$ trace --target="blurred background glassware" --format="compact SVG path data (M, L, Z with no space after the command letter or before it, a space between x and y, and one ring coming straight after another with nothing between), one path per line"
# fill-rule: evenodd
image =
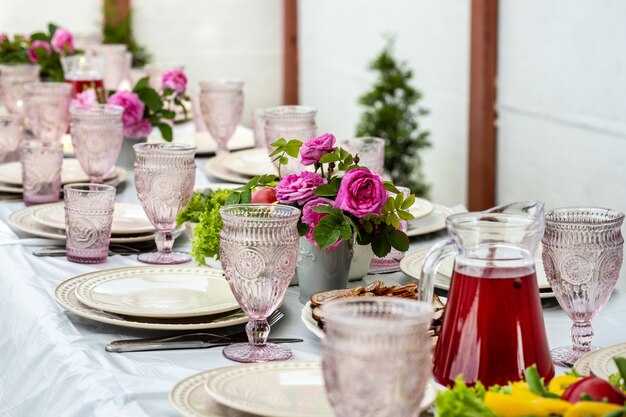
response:
M623 257L623 239L621 228L624 218L624 214L616 210L592 207L556 208L546 213L546 228L542 239L543 247L543 263L547 278L561 307L574 323L571 329L572 346L560 347L551 350L552 357L555 363L564 366L571 366L582 356L598 348L591 345L593 334L591 322L607 303L618 279Z
M69 261L78 263L93 264L106 262L108 255L115 201L116 191L115 187L98 184L69 184L64 186L65 217L66 229L66 256Z
M288 347L266 342L270 329L267 318L279 305L295 273L299 244L299 234L297 230L297 223L300 216L300 210L294 207L277 204L226 205L220 209L223 225L220 237L220 258L225 276L237 301L250 320L246 326L249 343L234 344L223 350L224 357L241 362L260 362L289 359L293 355Z
M195 182L196 166L194 158L197 147L192 145L164 143L141 143L133 146L136 156L134 167L135 171L135 184L138 197L149 219L157 230L155 238L157 252L144 253L137 257L139 261L152 264L174 264L187 262L192 259L188 254L172 251L174 240L173 233L176 227L176 215L183 210L191 198Z
M185 66L176 64L168 63L164 63L154 63L146 64L143 68L146 74L149 78L149 86L158 91L161 90L162 84L162 75L167 71L173 69L178 69L184 72L185 70Z
M399 251L392 247L388 255L382 258L380 258L374 255L370 263L370 273L382 273L395 272L400 270L400 261L405 257L405 252ZM403 194L405 198L411 194L411 190L406 187L397 186L396 188ZM406 233L408 229L408 224L405 220L400 220L400 227L398 229ZM396 194L390 192L390 196L395 196Z
M353 155L358 154L359 161L359 165L366 167L382 176L384 171L384 160L385 142L383 139L374 137L356 137L356 138L343 139L339 145L340 146Z
M16 114L0 115L0 163L4 163L19 160L19 143L23 136L23 116Z
M265 119L264 115L265 109L260 108L256 109L252 112L252 126L255 144L255 148L260 149L266 149L267 147L265 137Z
M433 306L425 302L387 297L356 297L330 301L322 306L325 323L325 337L322 341L323 355L322 365L327 397L338 417L413 417L418 415L421 401L431 373L431 357L432 343L427 333L433 314Z
M85 55L92 55L95 53L95 49L101 45L103 41L103 36L101 32L84 32L82 33L74 33L73 36L74 41L74 45L76 49L84 51Z
M217 143L217 154L224 154L228 153L227 145L241 120L244 104L243 85L243 81L231 80L219 80L217 81L200 82L200 109L204 121L211 135Z
M198 91L194 90L189 92L189 96L191 100L192 106L192 116L195 129L196 133L204 132L208 132L208 129L204 121L200 105L200 95Z
M57 142L46 142L35 139L29 139L20 141L20 158L22 170L23 194L24 203L28 206L33 204L50 203L59 201L61 189L61 173L63 158L63 146Z
M291 139L298 139L304 142L316 136L317 132L316 117L317 109L306 106L279 106L264 109L265 127L265 139L268 153L270 153L275 149L270 145L280 138ZM281 173L283 177L290 174L297 174L306 168L295 158L289 158L289 164L281 166Z
M114 105L99 104L89 108L72 107L70 111L72 118L70 130L73 147L77 158L82 168L90 177L91 183L102 183L104 178L114 166L119 156L123 140L123 127L122 123L123 107Z
M39 65L33 64L2 64L0 67L0 92L2 95L2 102L10 113L15 114L24 114L24 99L26 92L23 85L39 81L39 75L40 69Z
M106 93L103 80L104 75L105 61L103 57L91 55L75 55L73 56L61 57L61 62L63 67L65 80L72 85L72 96L87 90L91 89L95 90L98 101L102 103L106 101Z
M117 90L122 82L130 79L131 60L129 58L126 44L104 44L94 48L95 54L103 58L105 63L103 76L104 88L107 90Z
M63 135L67 132L70 120L69 107L72 96L72 85L62 82L39 82L25 85L26 94L25 103L25 124L32 132L34 137L45 142L60 142Z

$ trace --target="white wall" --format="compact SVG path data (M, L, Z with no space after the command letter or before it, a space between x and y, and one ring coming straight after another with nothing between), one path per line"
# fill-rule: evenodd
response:
M101 1L95 0L21 0L17 1L5 0L0 0L0 33L5 32L10 34L17 33L29 33L40 30L47 30L47 23L52 22L68 28L75 33L84 33L99 32L102 19L102 6Z
M199 81L223 78L237 78L245 81L244 93L245 97L244 121L249 122L251 111L258 107L267 107L282 104L282 0L175 0L134 0L134 35L154 53L154 61L185 65L191 88L197 90Z
M525 199L538 199L546 202L548 207L590 204L626 210L626 2L615 0L588 1L584 0L506 0L501 2L500 17L498 124L498 175L497 198L500 203Z
M381 34L396 33L396 57L407 60L414 73L413 84L424 93L423 104L432 111L424 120L424 126L431 131L432 148L423 153L427 181L433 185L431 196L434 201L451 205L466 202L467 162L467 120L469 17L470 2L466 0L299 0L300 96L301 103L319 108L318 126L319 132L330 131L340 138L353 136L361 111L356 102L359 96L371 87L374 77L367 69L368 64L380 51L384 44Z

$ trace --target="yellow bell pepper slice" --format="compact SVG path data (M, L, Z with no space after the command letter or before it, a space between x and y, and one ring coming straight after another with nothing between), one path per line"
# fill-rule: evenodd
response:
M548 391L561 396L568 387L579 380L581 378L571 375L561 375L553 378L550 382L548 386Z
M541 397L531 391L527 383L522 381L521 381L511 383L511 395L517 398L529 400L539 399L543 397Z
M576 403L566 411L563 417L601 417L610 412L617 410L622 409L622 406L607 403L586 401Z
M530 401L535 405L536 405L548 411L552 415L563 415L567 410L573 406L573 404L567 401L562 400L554 398L545 398L541 397Z
M519 417L531 415L538 417L548 417L550 412L538 405L535 405L526 398L522 398L512 395L490 392L486 392L484 401L485 405L491 409L497 414L502 417Z

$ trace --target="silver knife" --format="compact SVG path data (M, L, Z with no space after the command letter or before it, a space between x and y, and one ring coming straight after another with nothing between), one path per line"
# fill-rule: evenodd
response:
M174 337L156 340L135 339L133 340L122 340L114 341L105 346L105 350L109 352L116 352L120 353L125 352L150 351L157 350L184 349L210 348L217 347L227 346L234 343L240 343L248 341L247 337L235 338L227 338L217 341L214 338L209 341L200 337L196 337L190 340L186 340ZM291 338L269 338L266 342L273 343L294 343L303 342L303 339Z

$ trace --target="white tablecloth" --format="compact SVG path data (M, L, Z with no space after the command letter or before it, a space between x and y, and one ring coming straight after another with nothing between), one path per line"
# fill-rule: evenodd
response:
M186 350L121 354L105 352L104 345L115 339L154 336L153 332L123 328L91 321L63 311L54 301L51 295L59 283L78 274L96 270L141 264L133 257L112 256L105 264L92 266L70 263L64 258L38 258L31 254L33 247L1 244L17 237L6 224L9 213L24 207L22 202L0 202L0 312L0 416L21 417L39 416L172 417L177 415L168 403L168 393L178 381L202 370L235 364L222 357L221 349ZM298 300L298 288L289 288L282 310L286 317L272 328L272 336L300 337L306 342L290 345L294 352L294 360L320 359L320 344L318 339L306 330L300 319L301 305ZM608 305L594 322L596 333L594 340L597 345L604 346L626 341L626 280L623 276ZM551 347L569 344L569 320L553 301L551 306L545 307L545 319ZM137 202L133 184L130 180L125 191L118 196L118 201ZM388 283L405 283L410 280L402 272L381 276ZM412 249L429 245L434 241L432 237L413 241ZM189 241L179 237L178 248L189 249ZM198 170L197 185L204 185L208 179ZM369 276L367 281L380 278Z

